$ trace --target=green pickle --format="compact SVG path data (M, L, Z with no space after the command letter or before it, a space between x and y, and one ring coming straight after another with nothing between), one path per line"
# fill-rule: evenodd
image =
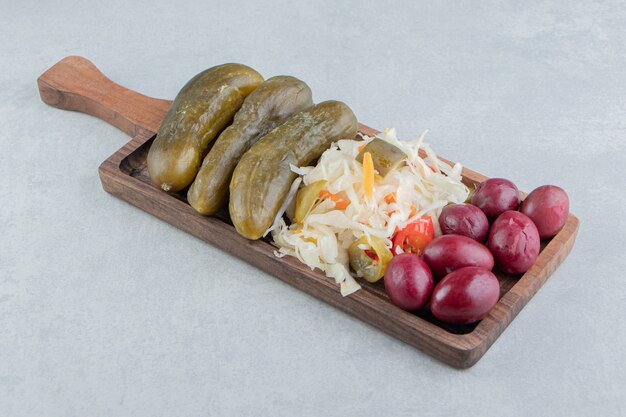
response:
M392 259L393 255L389 248L386 247L383 240L377 237L373 236L368 237L364 235L350 245L348 252L350 265L357 275L372 283L376 282L383 277L387 266Z
M291 169L290 165L299 166L307 165L318 158L332 143L345 138L353 139L357 132L357 120L351 109L344 103L337 101L325 101L308 110L298 113L263 137L246 152L235 169L230 185L230 193L229 208L231 219L238 233L249 239L259 239L272 224L293 182L297 176Z
M148 172L153 182L165 191L177 192L183 189L192 183L210 144L232 120L234 116L243 104L245 98L263 82L263 77L252 68L239 64L224 64L203 71L190 80L179 92L167 113L161 125L156 138L152 144L147 157Z
M296 197L294 221L297 223L301 223L306 218L313 208L315 204L319 199L319 194L326 186L328 182L327 180L320 180L303 187L298 190Z
M371 154L374 168L383 178L391 171L397 168L407 160L408 156L399 148L379 138L373 138L360 152L355 159L362 164L363 162L364 153L368 152Z
M187 194L190 205L201 214L206 215L214 214L228 203L229 187L232 175L238 162L245 152L260 138L287 120L290 116L313 106L312 93L306 83L291 76L276 76L265 81L259 87L246 97L241 108L236 114L232 124L221 133L206 156L198 173Z

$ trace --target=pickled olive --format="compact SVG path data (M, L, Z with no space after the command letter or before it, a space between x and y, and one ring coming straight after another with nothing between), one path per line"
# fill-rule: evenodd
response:
M383 240L374 236L367 237L363 236L352 243L348 250L350 267L356 272L357 276L361 277L372 283L377 281L384 276L387 265L393 257L392 253L386 246Z
M485 214L490 221L492 221L505 211L510 210L517 210L520 200L518 188L511 181L500 178L491 178L479 184L474 193L471 200L472 204L480 208Z
M384 275L384 280L385 290L393 304L407 311L415 311L421 309L427 303L433 289L434 283L430 269L426 264L418 255L406 253L395 256L388 265Z
M468 237L481 243L485 241L488 235L489 227L489 222L485 214L477 207L470 204L461 203L449 205L443 208L439 218L439 224L443 234L447 235L452 234L462 235Z
M325 180L321 180L310 184L298 190L296 197L296 201L294 221L298 223L302 222L310 212L319 198L320 193L329 182Z
M431 299L430 308L434 316L447 323L462 324L468 324L483 319L495 305L499 298L499 281L493 273L483 268L470 266L458 269L444 277L434 288Z
M545 185L537 188L530 193L522 203L521 212L526 215L533 221L537 228L541 239L546 239L555 236L564 226L567 220L569 213L569 199L567 194L562 188L551 185Z
M423 258L430 268L435 279L441 279L447 274L457 269L468 266L478 266L488 270L492 269L494 265L494 257L486 247L472 239L459 235L442 235L431 242L425 249L423 253Z
M407 155L402 150L386 141L376 138L365 145L355 159L362 164L365 153L370 152L373 162L374 169L383 177L384 177L391 171L399 167L403 162L407 160Z
M524 214L516 211L506 211L499 216L492 225L489 236L487 246L493 255L496 264L503 272L511 274L520 274L526 272L534 263L540 251L540 238L537 228L530 218Z
M238 233L249 239L259 239L272 224L293 182L297 175L291 170L291 165L303 166L318 158L332 143L344 138L355 138L357 130L357 120L351 109L344 103L337 101L326 101L295 115L260 139L243 156L235 169L230 185L230 197L229 208L231 219Z
M213 214L228 203L228 189L233 172L242 155L260 138L279 125L292 115L313 106L311 89L303 82L293 77L287 76L276 76L265 81L259 87L246 97L241 108L236 114L232 124L221 133L205 158L195 179L188 192L188 201L196 211L204 215Z

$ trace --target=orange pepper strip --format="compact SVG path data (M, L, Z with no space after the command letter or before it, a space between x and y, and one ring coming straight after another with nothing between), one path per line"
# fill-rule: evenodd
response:
M339 200L334 200L336 209L341 210L345 210L350 204L350 202L346 200L339 198Z
M328 199L329 199L335 203L335 208L339 210L343 210L347 208L350 204L350 201L343 198L339 195L330 193L330 192L326 190L322 190L319 194L319 198L323 200Z
M393 192L388 194L384 197L384 201L388 204L391 204L397 202L397 193L395 192Z
M363 158L363 182L364 192L366 199L370 200L372 198L374 183L374 178L375 174L374 169L372 157L370 152L365 152Z

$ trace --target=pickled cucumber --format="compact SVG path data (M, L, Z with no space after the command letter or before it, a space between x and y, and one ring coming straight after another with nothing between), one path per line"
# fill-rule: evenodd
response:
M179 92L166 115L148 154L147 161L149 175L154 183L166 191L178 191L186 187L194 180L209 144L231 121L246 97L263 82L263 77L252 68L239 64L224 64L203 71L190 80Z
M263 137L245 153L235 170L231 181L229 208L231 219L238 233L249 239L259 239L271 225L296 176L292 171L290 165L301 166L308 164L318 158L335 141L345 138L353 139L357 131L357 120L351 109L344 103L337 101L326 101L295 115Z
M324 188L328 184L328 180L320 180L299 189L296 195L295 211L294 216L294 222L301 223L306 218L313 208L315 204L320 198L319 194Z
M364 154L369 152L372 158L373 166L376 171L383 177L406 161L408 158L407 154L393 144L375 137L359 153L356 158L358 162L363 163Z
M241 157L257 140L282 123L294 114L307 109L313 106L311 89L302 81L290 76L276 76L265 81L245 99L241 108L236 114L232 124L221 133L206 156L196 177L188 192L188 201L195 210L204 215L213 214L228 203L229 184L234 170Z

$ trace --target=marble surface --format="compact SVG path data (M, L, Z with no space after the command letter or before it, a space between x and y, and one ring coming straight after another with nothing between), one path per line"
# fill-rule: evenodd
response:
M1 416L451 416L622 416L626 415L626 333L625 222L626 190L626 9L622 2L563 1L559 2L292 1L108 1L0 1L0 396ZM66 55L85 55L118 83L156 97L171 98L192 75L209 66L230 61L247 63L265 75L292 74L310 83L316 101L334 98L348 102L362 122L377 128L396 126L401 137L412 138L429 128L428 142L442 155L489 176L506 176L526 192L544 183L558 184L569 192L572 210L582 221L577 243L566 261L474 368L457 371L103 192L97 174L98 164L129 140L121 131L86 115L57 110L40 103L35 80L44 70Z

